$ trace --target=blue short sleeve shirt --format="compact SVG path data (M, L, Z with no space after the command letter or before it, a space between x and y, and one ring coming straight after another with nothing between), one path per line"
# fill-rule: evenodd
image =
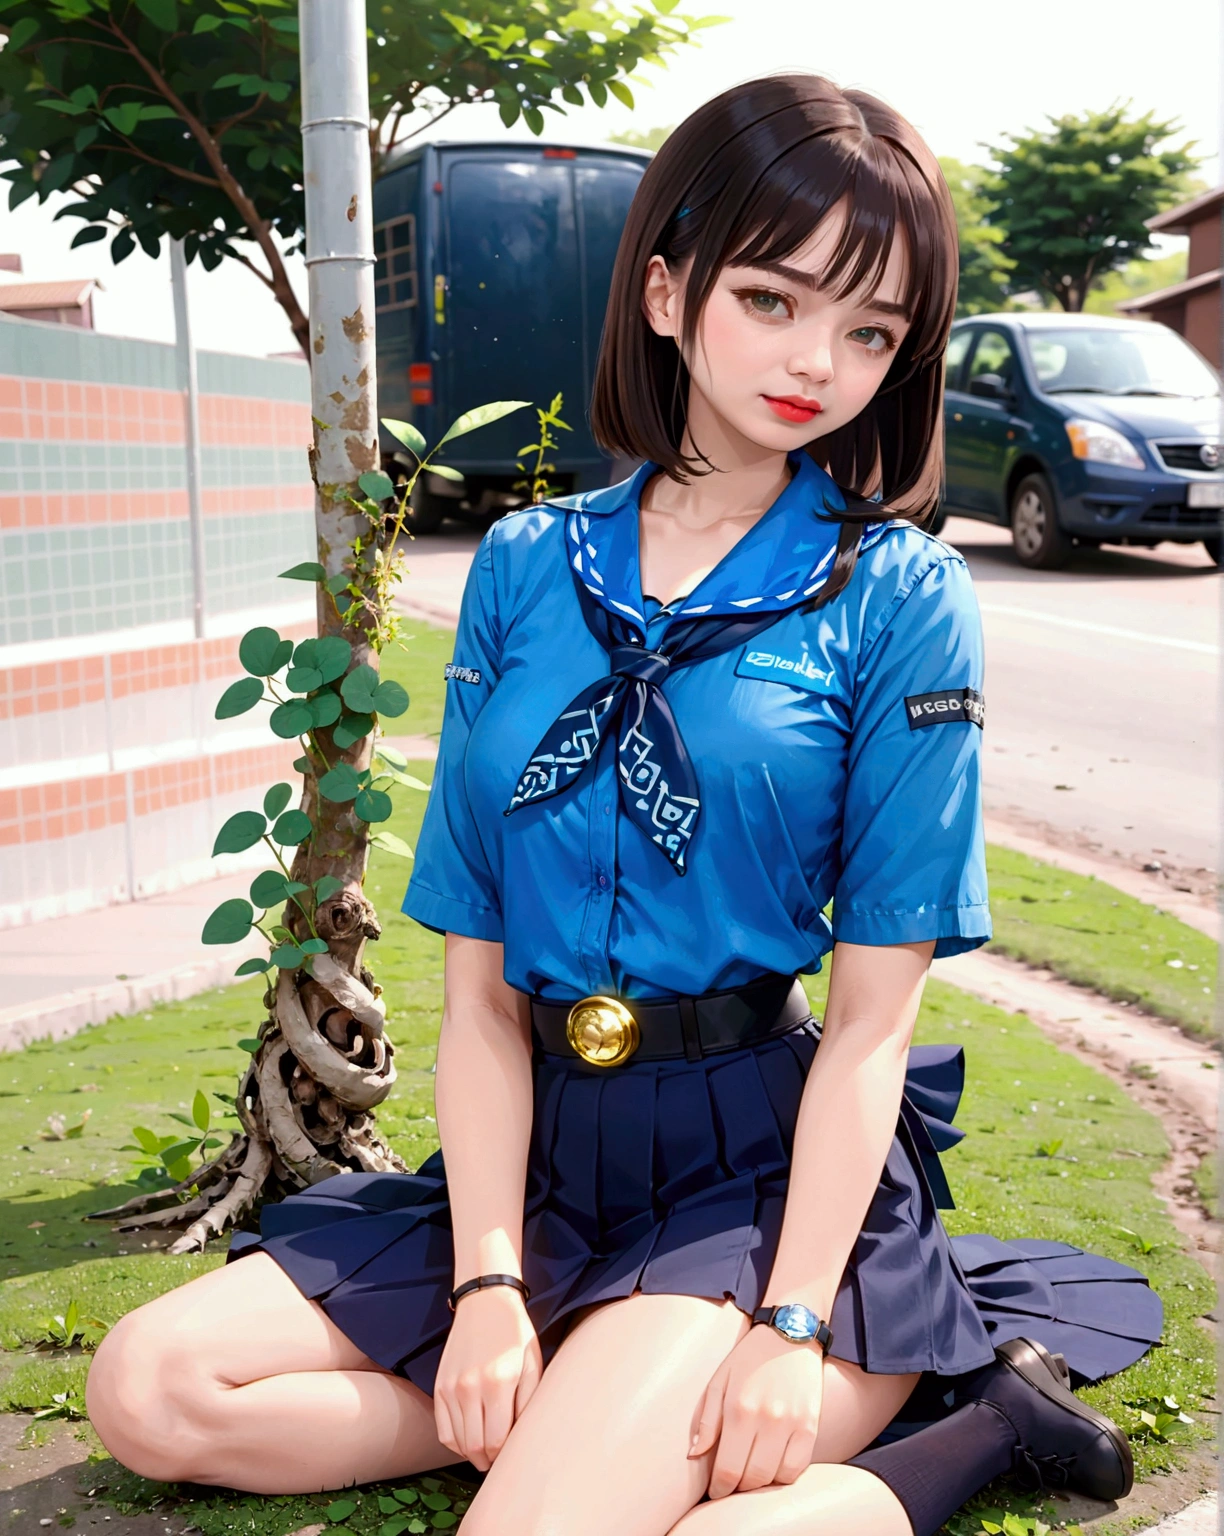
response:
M436 772L403 910L428 927L503 943L508 983L561 1001L600 991L649 998L737 987L762 973L814 972L836 940L876 946L934 939L936 956L974 949L989 937L980 783L983 664L980 621L967 567L957 552L905 522L870 526L848 588L814 613L794 606L819 590L833 564L838 526L823 509L843 505L835 484L805 455L788 489L695 591L662 610L644 601L638 573L638 500L652 464L622 485L511 514L490 528L471 567L461 611ZM702 810L682 877L620 811L614 754L607 746L565 794L505 814L519 774L548 727L582 689L608 674L608 656L584 621L576 581L598 602L637 624L647 645L656 644L674 617L696 613L732 616L773 607L781 616L752 642L670 673L663 687L699 778Z

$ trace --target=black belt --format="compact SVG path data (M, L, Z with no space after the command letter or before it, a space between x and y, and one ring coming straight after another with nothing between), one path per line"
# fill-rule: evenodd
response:
M604 995L589 996L572 1005L531 996L532 1023L537 1045L545 1054L570 1057L597 1066L615 1066L631 1058L641 1060L684 1059L695 1062L708 1055L740 1049L792 1030L811 1019L811 1008L798 978L769 974L737 989L663 1000L626 1000Z

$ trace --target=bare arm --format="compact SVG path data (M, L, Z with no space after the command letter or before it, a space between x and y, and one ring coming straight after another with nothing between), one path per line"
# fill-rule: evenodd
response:
M522 1277L522 1232L528 1150L533 1110L530 1025L525 1000L504 982L502 945L448 933L446 941L445 1003L439 1045L435 1096L440 1137L444 1153L454 1238L454 1284L482 1274L506 1273ZM540 1347L520 1293L501 1285L469 1294L459 1301L436 1378L434 1402L438 1439L483 1471L488 1470L539 1381L542 1371Z

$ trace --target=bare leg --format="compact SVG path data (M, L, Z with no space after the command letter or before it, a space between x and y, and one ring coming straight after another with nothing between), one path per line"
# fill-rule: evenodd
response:
M254 1254L169 1292L122 1318L101 1344L87 1379L87 1403L91 1421L108 1450L127 1467L159 1481L187 1480L263 1493L312 1492L407 1474L454 1463L458 1458L436 1440L432 1400L410 1383L381 1369L360 1352L266 1255Z
M464 1536L664 1536L671 1531L699 1536L786 1530L793 1509L795 1530L810 1536L827 1528L811 1523L821 1504L844 1513L847 1532L870 1530L873 1536L909 1536L909 1526L895 1499L872 1474L853 1468L815 1467L794 1485L732 1496L695 1510L708 1485L713 1456L691 1461L687 1454L704 1393L714 1370L750 1325L735 1305L679 1296L638 1294L594 1309L566 1337L465 1517ZM906 1400L916 1377L870 1376L853 1366L829 1362L816 1456L838 1463L868 1445ZM722 1525L696 1523L705 1510L717 1511ZM763 1522L739 1524L759 1517L767 1498L774 1500ZM816 1474L830 1487L827 1495L817 1495Z
M912 1536L912 1527L901 1504L884 1482L862 1468L833 1464L814 1464L790 1486L764 1488L701 1504L689 1512L672 1529L671 1536L869 1536Z

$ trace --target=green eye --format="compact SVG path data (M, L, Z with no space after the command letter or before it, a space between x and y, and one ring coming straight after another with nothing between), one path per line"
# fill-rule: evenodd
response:
M750 302L752 306L758 313L767 314L776 314L782 302L778 295L767 293L756 293L751 296Z

